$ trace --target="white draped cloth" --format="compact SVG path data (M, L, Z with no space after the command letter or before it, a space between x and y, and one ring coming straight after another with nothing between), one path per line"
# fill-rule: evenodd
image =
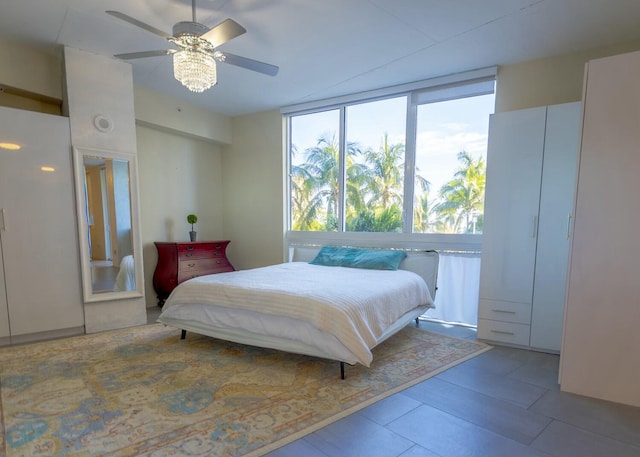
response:
M438 287L435 300L435 308L427 311L424 316L428 318L442 321L476 326L478 317L479 284L480 276L480 253L458 253L440 252L440 259L438 271Z

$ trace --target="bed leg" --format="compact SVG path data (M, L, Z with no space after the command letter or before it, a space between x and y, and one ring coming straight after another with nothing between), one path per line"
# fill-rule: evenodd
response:
M415 319L416 327L419 327L419 319L417 316Z
M181 332L181 340L184 340L186 337L186 330L183 329Z
M345 378L345 363L341 361L340 364L340 369L341 379L344 380Z

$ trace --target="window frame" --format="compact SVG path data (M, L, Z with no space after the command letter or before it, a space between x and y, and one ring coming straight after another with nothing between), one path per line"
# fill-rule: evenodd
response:
M496 66L478 70L397 86L320 101L289 106L281 109L285 133L283 146L284 183L285 247L292 242L298 243L325 244L335 240L370 240L373 244L377 240L387 240L391 237L401 244L414 245L418 243L428 249L462 251L481 251L482 234L413 233L413 227L415 167L416 159L417 111L422 104L494 93L497 70ZM403 211L403 222L402 233L390 232L345 232L345 215L346 197L345 193L346 125L346 109L350 106L403 96L407 99L406 116ZM339 183L338 222L339 230L335 232L297 231L291 230L291 155L292 138L291 119L295 116L316 113L339 109ZM428 98L434 94L437 98Z

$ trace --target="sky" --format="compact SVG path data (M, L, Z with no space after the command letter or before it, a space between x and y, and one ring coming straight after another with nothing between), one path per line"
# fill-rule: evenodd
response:
M469 153L475 158L481 155L486 159L489 116L494 110L494 94L422 105L418 106L418 120L416 140L416 164L421 174L431 182L433 191L438 189L450 179L459 165L457 154L463 150ZM380 148L383 134L388 134L390 144L405 143L406 115L406 97L399 97L380 101L348 106L347 111L347 141L359 143L362 149L371 148L376 149ZM339 121L338 109L325 112L293 117L292 123L292 140L299 151L315 146L318 138L325 134L337 136Z

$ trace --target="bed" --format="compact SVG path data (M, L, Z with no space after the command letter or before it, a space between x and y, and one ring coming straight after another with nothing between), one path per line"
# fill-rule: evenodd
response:
M136 290L135 275L135 267L133 255L127 255L122 258L117 276L115 282L113 290L116 291L131 291Z
M341 253L354 248L326 247L297 247L291 262L259 268L197 277L181 283L169 296L158 319L161 323L182 329L182 339L188 331L239 343L302 354L339 361L344 378L344 363L370 366L372 359L372 349L434 306L438 261L438 254L433 251L393 251L402 258L395 265L397 269L364 268L318 259L329 248ZM366 251L391 252L367 249Z

